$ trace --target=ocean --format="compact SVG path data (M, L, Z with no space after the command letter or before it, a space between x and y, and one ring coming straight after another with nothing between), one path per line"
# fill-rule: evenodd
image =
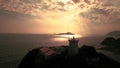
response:
M59 46L63 45L66 46L68 45L68 39L72 38L72 36L68 37L69 36L62 36L50 34L0 34L0 68L17 68L18 65L24 56L31 50L35 48L44 47ZM79 41L79 47L80 47L85 44L87 45L96 46L94 47L99 46L100 42L105 38L102 36L95 36L87 37L79 36L81 37L77 38ZM120 61L120 55L116 54L111 52L112 53L105 51L100 51L102 52L111 58L115 59L116 60Z

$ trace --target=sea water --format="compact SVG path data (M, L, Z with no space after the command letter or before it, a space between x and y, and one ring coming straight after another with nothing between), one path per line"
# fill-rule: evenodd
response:
M17 68L18 65L24 56L31 50L35 48L44 47L59 46L63 45L67 46L68 44L68 39L71 39L67 37L60 36L49 34L50 35L46 34L0 34L0 68ZM79 40L79 47L83 45L84 44L96 46L99 44L100 44L101 40L103 40L103 38L101 37L82 37L78 38ZM112 54L113 53L108 53L104 51L102 51L102 52L111 57L116 58L116 57L111 56ZM117 60L119 59L115 59Z
M29 51L35 48L42 47L46 47L57 46L66 45L67 43L67 38L61 38L58 36L54 35L50 35L44 34L45 35L41 34L40 35L38 34L0 34L0 68L17 68L18 65L22 59L28 52Z

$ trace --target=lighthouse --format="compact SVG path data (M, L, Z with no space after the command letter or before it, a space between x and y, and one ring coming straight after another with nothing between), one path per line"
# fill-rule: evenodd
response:
M78 54L79 50L78 49L78 44L79 40L75 39L75 37L73 37L73 38L69 40L69 42L68 53L70 56L74 56L72 55Z

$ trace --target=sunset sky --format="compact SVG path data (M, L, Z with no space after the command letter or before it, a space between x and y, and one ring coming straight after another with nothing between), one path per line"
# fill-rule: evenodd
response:
M120 30L120 0L0 0L0 33L29 33L38 34L51 33L70 32L84 34L103 34L116 30Z

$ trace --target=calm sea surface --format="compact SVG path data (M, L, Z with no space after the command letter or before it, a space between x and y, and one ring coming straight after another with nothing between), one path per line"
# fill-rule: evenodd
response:
M0 68L17 68L17 67L21 60L28 52L29 51L35 48L42 47L44 46L45 47L55 46L68 45L68 39L72 37L70 35L69 37L67 36L50 35L46 35L32 34L0 34ZM80 40L79 45L80 46L84 44L87 44L95 46L99 45L99 44L103 39L103 37L94 37L90 38L92 37L88 38L90 37L85 38L81 36L80 35L78 39ZM108 52L102 51L103 52L107 55L111 57L115 58L117 57L120 57L120 56L113 56L113 54ZM119 59L120 60L120 59L119 58L115 60L117 60Z

